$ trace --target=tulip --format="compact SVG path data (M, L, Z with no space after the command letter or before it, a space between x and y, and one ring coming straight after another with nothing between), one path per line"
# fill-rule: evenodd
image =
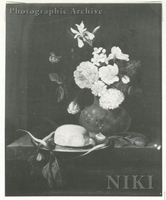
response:
M68 113L73 114L75 114L79 112L80 110L79 106L76 102L76 100L72 101L69 105L67 109Z

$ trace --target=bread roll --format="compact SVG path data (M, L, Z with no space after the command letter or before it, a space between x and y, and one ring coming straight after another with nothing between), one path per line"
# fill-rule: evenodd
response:
M54 143L62 146L77 147L81 147L89 145L90 141L89 143L90 137L89 139L89 134L86 129L82 127L77 125L67 124L68 125L63 125L57 128L54 135Z

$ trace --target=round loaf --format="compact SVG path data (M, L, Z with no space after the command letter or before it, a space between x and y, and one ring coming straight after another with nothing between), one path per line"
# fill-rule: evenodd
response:
M89 145L90 141L89 134L86 129L80 126L71 124L66 124L68 125L63 125L57 128L54 135L54 143L62 146L77 147L83 147Z

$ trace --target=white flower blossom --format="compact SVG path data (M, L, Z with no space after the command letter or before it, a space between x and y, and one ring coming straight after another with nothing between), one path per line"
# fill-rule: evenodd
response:
M84 42L86 42L90 45L92 46L91 41L92 43L92 41L95 37L94 33L92 33L88 31L87 32L87 28L85 28L83 21L79 24L81 25L76 24L78 31L72 28L70 28L71 32L75 34L74 38L77 39L78 43L78 47L81 48L84 46ZM94 30L98 29L100 27L96 27Z
M93 52L92 55L93 53L93 58L91 60L92 63L97 66L100 66L101 62L102 63L108 64L108 59L106 53L105 55L106 51L106 50L101 47L97 48L95 47Z
M106 53L106 49L103 49L103 47L98 47L100 48L94 47L94 50L92 54L100 54L102 51L102 53Z
M108 60L106 54L94 54L94 56L91 60L92 63L97 66L100 66L102 62L103 63L108 64Z
M100 106L105 109L113 109L118 108L120 104L124 101L124 94L120 91L116 89L110 88L112 89L108 89L107 92L100 97L99 102Z
M72 114L76 114L76 113L80 112L80 110L79 106L76 102L75 100L73 101L69 104L69 105L67 109L68 113Z
M97 81L99 77L98 68L91 63L92 62L86 61L85 62L81 62L80 64L74 72L74 75L75 81L78 86L83 89L84 88L91 88L93 84Z
M92 90L92 94L94 94L96 96L100 96L104 94L106 92L107 88L105 84L101 81L96 81L98 82L95 82L91 89Z
M129 55L127 54L123 54L120 48L115 46L111 48L111 54L109 54L108 58L109 60L114 59L114 60L117 59L129 61Z
M119 81L119 77L117 76L119 72L118 66L114 63L114 65L108 65L100 68L99 71L99 76L103 82L109 85L114 83L115 82Z

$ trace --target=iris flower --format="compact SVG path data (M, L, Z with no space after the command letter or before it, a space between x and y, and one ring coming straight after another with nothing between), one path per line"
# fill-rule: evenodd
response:
M111 60L111 59L115 60L116 59L129 61L129 55L127 54L123 54L120 48L115 46L111 48L111 54L109 54L108 59Z
M85 28L83 21L82 21L80 25L76 24L78 31L72 28L70 28L71 32L75 34L74 38L77 39L78 43L78 47L81 48L84 46L84 42L86 42L91 46L92 46L92 42L95 37L94 33L100 28L100 26L96 27L91 34L88 30L87 32L87 28Z

